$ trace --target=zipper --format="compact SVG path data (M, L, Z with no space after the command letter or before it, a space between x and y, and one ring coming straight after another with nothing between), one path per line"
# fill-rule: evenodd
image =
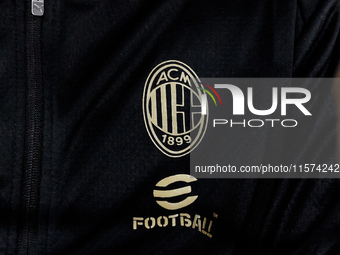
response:
M44 12L44 0L32 0L31 5L31 11L32 15L37 16L43 16Z
M25 47L26 95L25 144L22 195L21 220L19 227L18 254L23 255L33 255L37 254L38 240L39 195L40 189L40 182L42 167L43 131L43 85L42 74L41 51L41 42L42 16L44 13L44 0L31 0L26 2L30 7L26 13L25 20Z

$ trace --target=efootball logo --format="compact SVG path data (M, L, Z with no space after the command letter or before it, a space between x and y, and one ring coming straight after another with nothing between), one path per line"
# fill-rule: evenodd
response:
M202 105L208 107L206 103L202 102L202 97L204 100L205 90L198 77L190 67L180 61L170 60L157 65L151 72L146 80L143 97L143 113L146 128L151 139L156 146L161 152L170 157L181 157L189 153L198 146L204 135L207 127L208 119L207 115L202 114Z
M192 191L191 187L189 183L197 181L195 177L189 175L183 174L176 175L170 176L163 179L156 184L156 187L153 192L154 197L157 198L156 203L167 210L175 210L183 208L193 203L197 199L197 195L192 196L188 196L184 199L178 202L174 202L166 201L166 199L171 199L175 197L179 197L191 193ZM188 184L180 188L173 189L169 188L172 185L177 183L183 183Z
M132 222L132 226L133 230L140 230L163 229L176 227L192 229L196 230L212 239L212 233L213 219L217 219L218 215L214 213L210 216L198 214L190 214L186 211L179 211L179 210L187 207L195 202L199 195L194 195L190 184L197 181L196 177L184 174L178 174L170 176L164 178L157 183L153 192L153 195L158 205L165 209L164 214L157 216L153 215L147 217L143 216L133 217Z

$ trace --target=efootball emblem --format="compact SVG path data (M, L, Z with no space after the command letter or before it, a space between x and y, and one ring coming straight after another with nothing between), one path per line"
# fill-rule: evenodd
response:
M143 97L143 113L146 128L150 137L159 150L169 157L180 157L189 153L196 148L202 139L206 130L208 119L208 115L202 115L201 112L203 87L198 77L190 67L180 61L170 60L160 64L153 69L146 80Z

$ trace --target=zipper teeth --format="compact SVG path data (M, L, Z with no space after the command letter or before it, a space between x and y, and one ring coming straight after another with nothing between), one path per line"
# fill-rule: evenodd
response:
M39 193L40 187L40 177L42 168L43 110L43 91L41 57L41 18L33 16L29 10L26 15L25 51L26 59L26 114L25 137L25 147L22 198L22 222L20 226L18 250L19 254L32 255L37 254L38 236Z

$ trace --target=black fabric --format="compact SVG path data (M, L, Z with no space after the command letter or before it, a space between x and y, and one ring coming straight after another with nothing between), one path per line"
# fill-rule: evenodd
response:
M151 141L145 129L141 104L145 80L153 68L161 62L174 59L186 63L201 77L332 77L340 54L340 29L339 0L276 1L271 0L207 1L172 0L166 1L46 0L42 31L42 53L44 92L43 165L40 184L38 254L319 254L340 254L340 182L334 179L259 180L255 179L233 180L229 179L199 180L191 186L199 196L196 202L178 212L211 216L213 212L219 214L213 225L213 237L209 238L196 230L179 226L162 228L133 230L133 217L154 217L175 214L158 206L152 194L156 183L163 178L177 174L189 174L189 156L170 158L161 153ZM4 0L0 2L0 198L0 254L13 254L17 252L23 168L25 123L25 87L24 14L27 10L24 2ZM329 132L326 140L324 127L316 125L315 130L304 137L305 147L298 147L298 152L321 142L324 146L314 146L314 154L327 160L335 155L325 155L324 150L335 147L335 133ZM268 139L274 146L279 141Z

